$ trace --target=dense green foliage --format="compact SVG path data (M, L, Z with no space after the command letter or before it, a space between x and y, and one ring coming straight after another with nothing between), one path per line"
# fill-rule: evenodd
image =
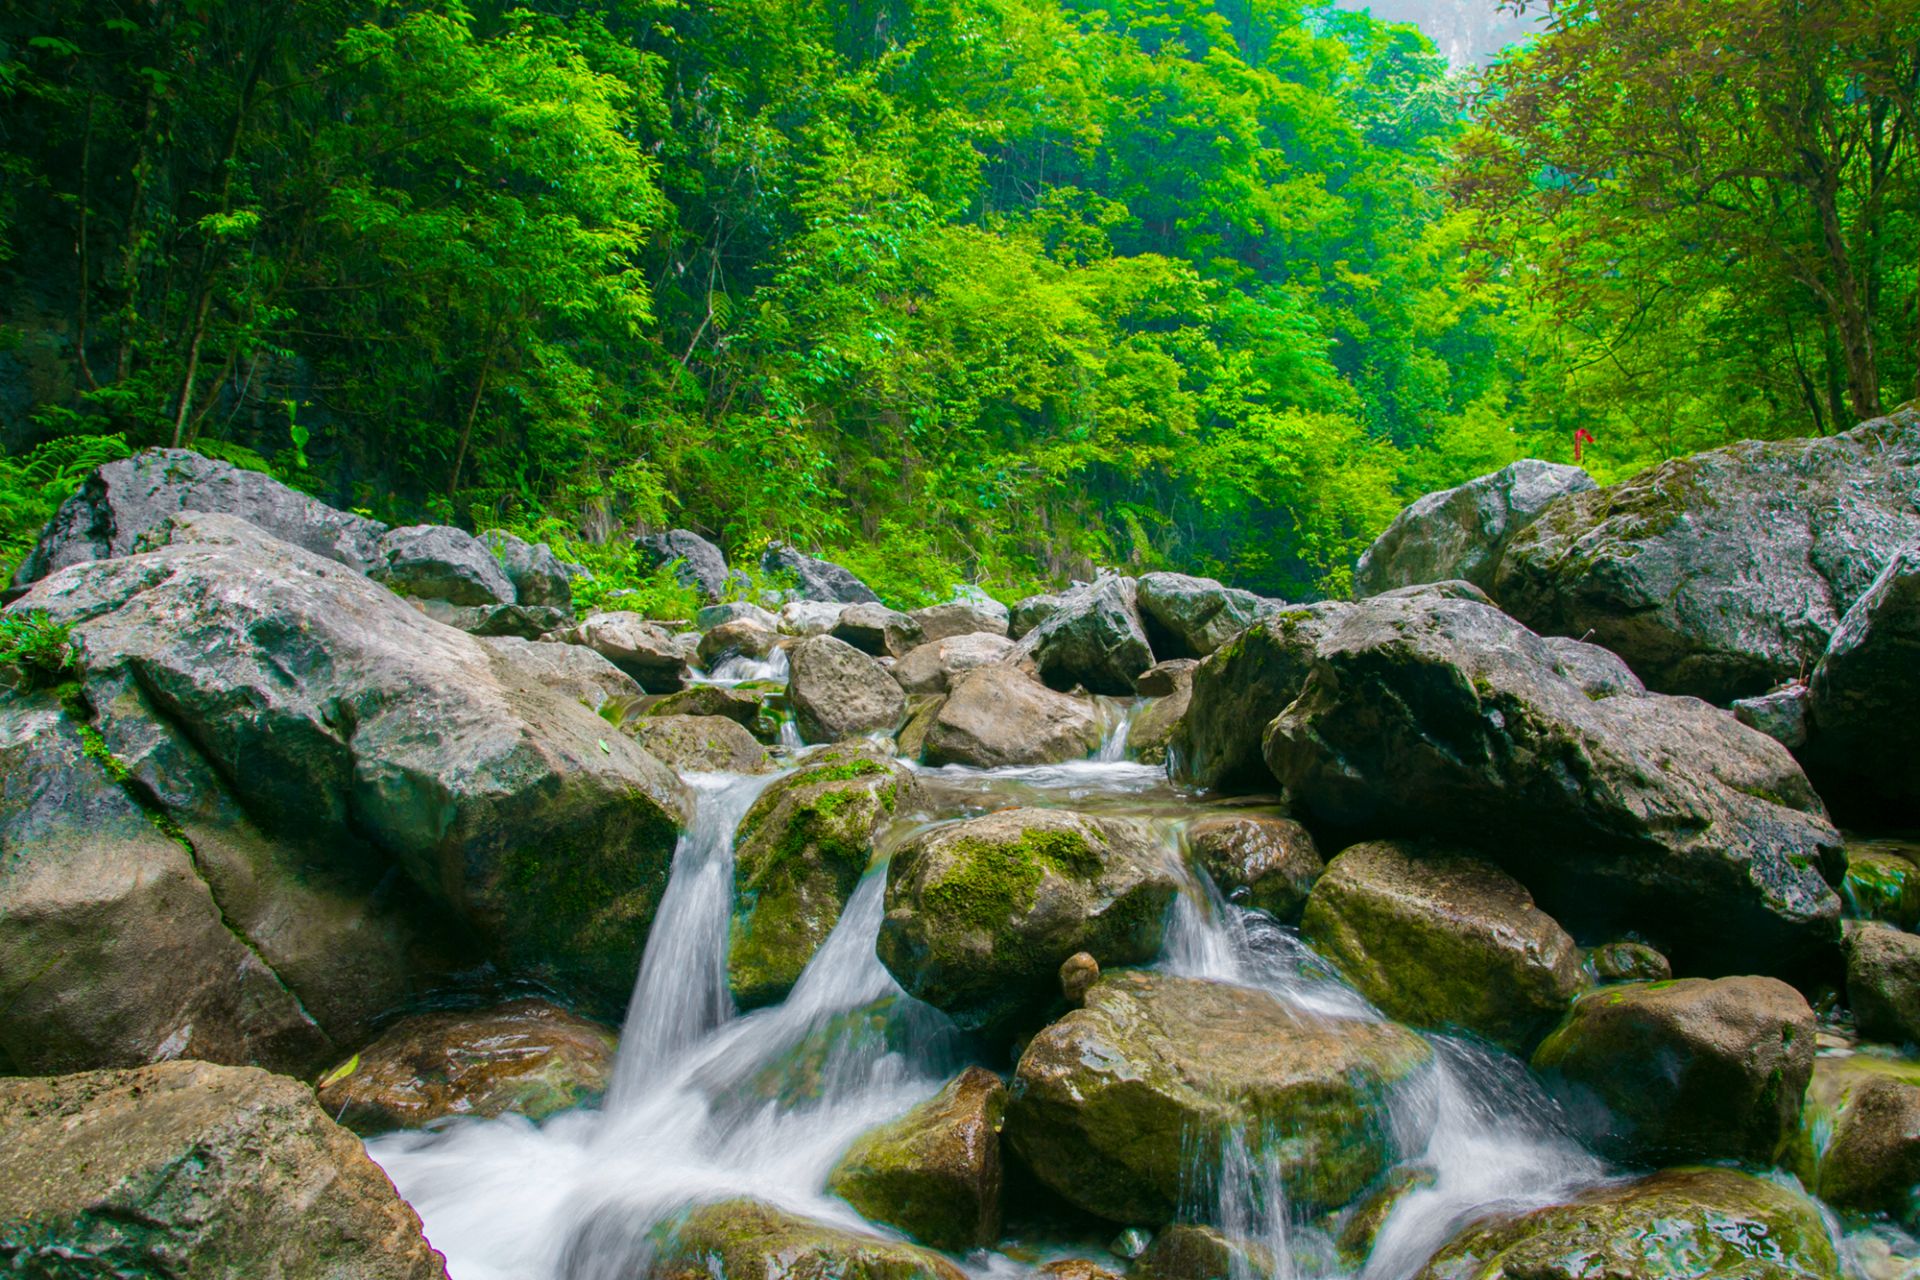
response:
M903 603L964 577L1009 590L1102 563L1191 567L1281 594L1340 589L1354 555L1409 495L1526 454L1564 459L1584 426L1603 476L1728 438L1833 429L1908 394L1915 374L1914 20L1907 0L1714 1L1716 42L1700 39L1700 7L1611 0L1563 2L1546 36L1469 92L1417 32L1301 0L404 0L26 0L0 12L0 267L15 364L59 372L34 384L46 430L189 446L272 469L342 505L557 537L612 579L644 577L626 546L634 530L676 523L708 532L737 554L779 536L830 551Z

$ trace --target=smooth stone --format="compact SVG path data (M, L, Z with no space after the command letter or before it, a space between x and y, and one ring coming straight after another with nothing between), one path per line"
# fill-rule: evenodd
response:
M989 634L1004 637L1008 635L1010 613L1007 607L989 598L951 602L913 610L909 615L920 628L926 643L972 634Z
M922 752L929 765L960 764L987 768L1057 763L1089 757L1101 743L1102 728L1090 701L1056 692L1011 666L985 666L962 674L928 727Z
M1920 936L1873 920L1849 924L1844 943L1846 996L1861 1035L1891 1043L1920 1043Z
M757 774L771 771L774 766L766 750L748 729L732 718L716 715L661 715L650 712L629 722L623 727L648 753L678 772Z
M933 1097L899 1118L861 1136L839 1161L828 1178L828 1190L846 1200L866 1218L897 1228L924 1245L953 1252L989 1247L1000 1238L1003 1173L999 1138L1008 1093L1000 1077L977 1066L968 1068Z
M831 636L821 635L801 640L790 647L788 696L802 737L809 743L835 742L875 733L891 734L904 722L906 697L888 670L870 656Z
M1315 842L1305 827L1292 819L1262 814L1218 813L1197 818L1186 828L1186 842L1191 857L1230 901L1263 911L1288 924L1297 920L1325 866Z
M942 694L948 692L955 681L967 672L1002 662L1013 647L1013 642L1002 636L986 633L969 633L926 642L903 655L893 670L893 676L908 694Z

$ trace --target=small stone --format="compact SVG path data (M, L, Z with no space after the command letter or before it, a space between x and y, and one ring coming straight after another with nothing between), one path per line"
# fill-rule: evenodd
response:
M1087 991L1100 976L1100 966L1092 955L1084 951L1076 953L1061 964L1059 974L1063 996L1075 1006L1081 1004Z
M1603 981L1663 981L1671 978L1671 967L1667 958L1657 950L1643 943L1623 940L1602 944L1589 953L1588 962L1596 977Z

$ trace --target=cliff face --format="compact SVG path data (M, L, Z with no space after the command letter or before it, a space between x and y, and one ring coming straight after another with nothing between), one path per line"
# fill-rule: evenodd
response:
M1422 28L1454 67L1462 68L1486 63L1508 46L1527 38L1541 21L1543 14L1516 15L1503 9L1497 0L1339 0L1340 9L1370 10L1375 17L1386 21L1414 23Z

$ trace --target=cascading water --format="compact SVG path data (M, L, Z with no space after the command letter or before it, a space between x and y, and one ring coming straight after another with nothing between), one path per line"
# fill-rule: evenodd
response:
M790 673L788 656L785 647L775 649L763 658L754 658L739 654L724 657L710 672L695 675L694 682L730 686L759 681L787 682Z

